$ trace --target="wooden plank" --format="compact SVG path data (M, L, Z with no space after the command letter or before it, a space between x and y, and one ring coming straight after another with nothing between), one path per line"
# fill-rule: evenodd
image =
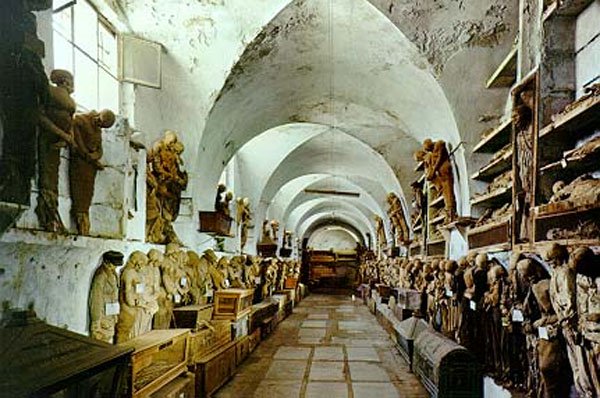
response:
M516 80L517 64L517 53L518 51L517 46L514 46L500 64L487 81L486 84L486 88L507 88L513 85Z
M483 167L477 172L470 177L475 180L490 181L497 176L504 172L508 170L512 167L513 148L500 157L494 160L487 165Z
M495 152L502 148L510 142L511 129L513 120L509 119L504 121L497 127L491 132L487 135L474 147L473 152L477 152L488 153Z
M500 204L504 204L510 202L512 190L512 183L508 187L502 188L482 196L480 196L471 200L471 206L476 206L495 207Z
M591 133L587 128L592 129L600 123L600 96L592 96L582 101L573 108L567 112L553 116L553 121L541 130L539 136L540 140L548 145L554 145L556 140L575 142L583 136Z

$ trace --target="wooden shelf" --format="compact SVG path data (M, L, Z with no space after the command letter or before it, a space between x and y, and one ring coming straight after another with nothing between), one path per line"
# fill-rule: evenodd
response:
M496 152L501 149L510 142L511 137L512 125L512 121L509 119L502 123L487 135L481 139L478 144L474 147L473 152L490 153Z
M568 156L558 161L547 164L540 169L541 174L545 177L550 177L555 178L559 173L562 179L567 179L574 178L588 172L592 172L597 170L599 166L598 160L600 155L600 146L595 151L584 156L578 156L569 158Z
M467 234L467 238L471 251L475 250L480 251L487 250L494 251L494 248L499 248L495 251L503 251L511 248L511 216L508 216L496 221L476 227L470 228Z
M498 67L492 74L486 83L486 88L507 88L512 86L516 82L517 62L517 46L514 46Z
M425 162L422 161L418 162L414 169L415 172L418 172L424 169L424 163Z
M425 176L426 178L425 174L422 174L417 180L418 183L423 184L425 181Z
M437 207L444 204L444 199L442 194L439 195L439 196L430 203L430 207Z
M600 209L600 202L596 202L587 204L572 204L567 201L563 202L560 202L534 207L534 213L536 217L536 221L573 215L595 210Z
M513 151L512 149L505 153L504 155L485 166L471 176L471 178L475 180L490 181L495 177L508 170L512 167L512 159Z
M503 242L505 243L500 243L487 246L480 247L472 249L469 250L469 253L481 252L488 253L498 252L509 251L511 248L511 243L509 242Z
M562 0L556 7L555 13L559 16L564 16L573 17L578 15L596 0ZM555 3L559 3L557 0Z
M591 134L594 127L600 126L600 96L593 96L582 101L573 109L563 114L558 114L553 117L554 120L540 131L539 138L540 143L547 145L556 145L556 141L574 143L587 135Z
M440 223L444 221L445 219L445 215L443 214L441 215L436 217L429 221L428 225L435 225Z
M432 240L427 243L428 248L430 246L438 245L442 243L446 244L444 243L447 241L443 238L439 238L441 239Z
M560 240L537 241L534 244L535 247L539 249L539 248L549 246L555 243L565 246L595 246L600 247L600 239L558 239Z
M498 205L507 203L511 201L512 188L512 184L506 187L487 194L473 199L471 201L471 206L477 206L494 207Z
M421 231L422 231L423 227L423 225L424 224L420 223L418 225L413 227L413 232L415 233Z

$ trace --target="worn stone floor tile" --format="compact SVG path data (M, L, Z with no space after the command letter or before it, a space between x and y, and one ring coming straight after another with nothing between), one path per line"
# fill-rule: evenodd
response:
M302 328L326 328L327 326L327 321L325 320L305 320L301 325Z
M298 344L303 345L314 345L323 344L324 340L323 338L313 337L302 337L298 339Z
M366 330L370 329L370 325L366 322L360 321L339 321L339 328L343 330L358 331L368 329Z
M309 381L345 381L344 362L312 362L309 377Z
M326 333L326 329L322 328L301 328L299 332L298 337L301 338L321 338L325 337Z
M354 398L397 398L402 396L396 388L392 383L361 382L356 383L352 383Z
M303 378L306 370L307 362L298 360L274 360L271 365L265 376L265 379L292 380L301 381Z
M328 347L316 347L314 353L313 357L313 361L344 361L344 354L343 347L339 346L330 346Z
M309 313L307 317L308 320L326 320L330 317L328 313Z
M292 398L299 397L300 395L302 385L302 381L272 380L263 380L255 391L253 396L256 398Z
M322 382L309 382L306 391L305 398L348 398L348 386L346 383L336 382L332 383Z
M386 382L390 382L389 376L385 370L376 363L362 362L349 362L350 375L351 381L371 381Z
M377 352L374 348L366 347L347 347L348 361L371 361L380 362L379 356Z
M285 346L281 346L276 352L273 358L277 359L296 360L296 359L301 360L307 360L311 352L311 348L303 347Z

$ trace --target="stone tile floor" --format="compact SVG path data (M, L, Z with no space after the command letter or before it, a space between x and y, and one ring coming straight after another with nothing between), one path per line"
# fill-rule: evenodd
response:
M248 397L267 398L320 397L333 398L391 398L400 397L404 398L429 397L424 388L415 376L410 372L407 364L397 352L387 334L378 323L376 319L360 301L352 302L348 296L311 295L296 307L293 314L280 324L272 335L262 342L238 369L232 380L217 392L216 398L244 398Z

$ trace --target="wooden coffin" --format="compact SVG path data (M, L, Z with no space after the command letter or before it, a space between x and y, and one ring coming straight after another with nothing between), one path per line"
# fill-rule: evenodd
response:
M414 341L422 331L427 329L427 324L423 319L412 317L394 325L395 340L398 346L400 353L412 368L413 363L414 345Z
M260 329L257 329L250 334L248 335L249 339L249 347L250 353L254 351L259 344L261 340L261 333Z
M262 302L258 304L253 305L250 315L249 326L249 332L252 332L260 328L264 320L272 317L277 314L278 308L278 304L268 301L270 302Z
M261 336L261 340L263 340L267 338L274 330L277 324L277 317L275 314L274 316L266 319L262 321L262 324L260 328Z
M259 255L266 258L271 257L276 257L277 251L277 244L273 243L261 243L257 244L257 251Z
M198 397L206 397L211 395L227 382L234 373L236 368L236 342L232 342L200 359L193 368L194 369L196 385L196 393Z
M191 305L175 308L173 311L173 318L171 324L171 328L189 328L195 330L200 330L207 327L205 322L209 322L212 318L214 308L212 303L205 305Z
M284 286L285 289L296 289L296 288L298 284L298 278L289 277L285 279Z
M391 287L384 284L376 284L376 288L380 298L380 302L383 303L388 303L391 293Z
M133 398L145 397L155 392L186 371L188 359L188 346L190 334L189 329L167 329L165 330L153 330L117 346L124 348L133 348L129 378L130 394Z
M474 249L503 244L508 244L511 240L511 228L510 219L493 223L470 229L468 233L468 237L469 249Z
M195 398L195 379L193 373L187 372L173 380L156 392L149 396L151 398Z
M231 328L230 333L231 331L231 336L234 341L244 337L248 335L249 331L249 313L243 317L230 322Z
M236 320L250 313L253 300L254 289L226 289L216 291L214 295L214 307L213 318L219 320Z
M281 248L279 252L280 256L285 258L290 257L292 253L292 249L290 248Z
M237 366L238 366L243 363L243 362L250 354L250 336L246 336L236 341L236 360Z
M192 332L190 337L189 352L188 359L190 364L194 364L209 353L230 342L232 337L230 321L224 320L214 320L210 322L212 328L207 328L196 332Z
M275 291L274 294L283 294L287 296L287 301L294 303L296 299L296 294L295 289L289 289L285 288L287 289L279 290Z
M231 236L230 231L231 225L233 219L225 214L220 212L210 211L199 211L199 232L210 233L221 236Z
M5 316L11 320L0 330L0 375L0 397L42 397L53 396L62 397L99 395L109 397L120 396L125 383L125 378L130 360L131 348L118 347L60 328L48 325L35 317L34 313L16 312Z
M469 351L441 334L428 328L421 332L414 341L413 363L412 367L413 371L420 379L432 397L444 398L449 397L483 397L483 375L479 364Z
M397 303L400 308L412 311L420 310L421 306L421 293L416 290L410 289L398 289L398 294Z

